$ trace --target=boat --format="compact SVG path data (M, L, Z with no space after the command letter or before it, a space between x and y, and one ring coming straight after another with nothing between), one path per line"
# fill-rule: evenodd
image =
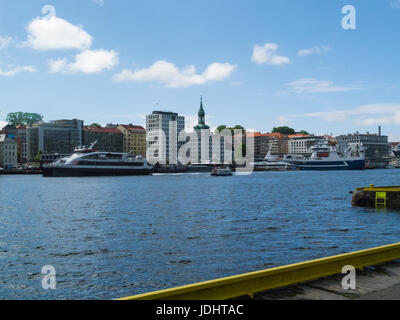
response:
M312 153L310 157L298 156L287 156L282 160L296 166L296 169L305 170L361 170L365 169L366 164L365 159L364 146L357 144L352 144L346 149L344 154L338 152L336 148L336 142L330 141L326 141L311 147Z
M212 169L211 176L232 176L233 174L231 170L232 169L226 168L227 169L219 168L216 167Z
M84 146L77 147L72 155L63 158L49 164L44 164L42 169L44 177L62 177L85 176L120 176L143 175L149 175L153 173L153 169L142 156L138 156L128 153L102 152L97 151L94 147L97 141L88 147Z
M392 149L393 153L396 158L400 158L400 144L399 144Z
M266 156L263 161L258 161L250 163L251 167L253 167L255 172L256 171L281 171L294 170L295 166L287 162L281 161L283 160L271 155L271 148L269 148L269 149Z

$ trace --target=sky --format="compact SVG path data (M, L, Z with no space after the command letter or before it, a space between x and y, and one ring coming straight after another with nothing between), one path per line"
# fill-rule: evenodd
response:
M400 141L400 41L398 35L400 28L400 0L332 0L328 1L312 0L148 0L144 1L128 0L16 0L12 1L0 0L0 124L4 123L7 113L18 111L40 113L48 120L79 118L88 123L129 123L145 125L145 115L155 110L173 111L185 116L188 128L195 125L201 95L203 97L207 123L213 128L223 124L230 126L239 124L256 131L269 132L276 126L286 125L315 134L342 134L358 132L377 132L379 124L392 141ZM355 11L342 11L345 5L352 5ZM353 23L353 29L342 27Z

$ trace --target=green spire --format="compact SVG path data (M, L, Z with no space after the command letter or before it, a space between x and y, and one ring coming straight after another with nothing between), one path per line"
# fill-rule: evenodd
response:
M209 125L208 127L205 123L205 112L203 106L203 101L202 97L201 97L199 113L198 114L198 125L193 128L196 130L209 129Z
M200 117L205 117L205 112L203 106L203 101L201 96L201 98L200 109L198 115Z

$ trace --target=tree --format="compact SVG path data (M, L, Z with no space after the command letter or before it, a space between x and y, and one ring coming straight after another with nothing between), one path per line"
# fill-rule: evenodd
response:
M306 131L304 130L300 130L302 131L298 132L299 134L308 135L310 134Z
M217 127L216 131L221 132L228 127L225 125L221 125Z
M93 123L89 126L92 127L101 127L101 125L97 123Z
M17 126L20 125L31 125L36 122L44 120L42 115L35 113L14 112L7 114L6 121L11 125Z
M221 132L226 129L230 130L233 136L234 133L234 130L240 130L245 131L245 128L243 126L239 125L237 125L233 127L228 127L225 125L222 125L218 126L216 130L217 132Z
M36 162L40 162L41 158L40 160L42 152L41 149L36 155L34 158L35 163Z
M292 128L285 126L280 126L282 127L277 127L273 128L272 133L280 133L285 135L289 135L296 134L296 131Z

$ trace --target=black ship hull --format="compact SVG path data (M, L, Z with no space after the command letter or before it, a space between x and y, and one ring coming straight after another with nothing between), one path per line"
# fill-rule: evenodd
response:
M111 168L76 168L54 167L44 167L43 170L43 177L78 177L101 176L131 176L150 175L155 171L152 169L141 169L135 168L123 169L119 168L115 169Z

